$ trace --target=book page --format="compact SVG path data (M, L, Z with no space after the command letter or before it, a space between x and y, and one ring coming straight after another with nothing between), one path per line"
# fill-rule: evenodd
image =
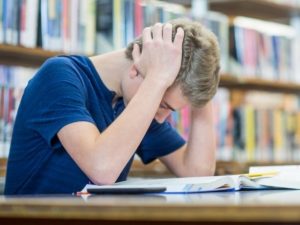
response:
M285 188L296 189L300 189L300 178L299 173L300 175L300 166L298 165L293 165L289 166L271 166L255 167L251 167L250 169L250 173L255 173L272 172L270 171L278 172L278 174L274 176L265 178L258 179L257 178L256 183L263 185L272 187Z

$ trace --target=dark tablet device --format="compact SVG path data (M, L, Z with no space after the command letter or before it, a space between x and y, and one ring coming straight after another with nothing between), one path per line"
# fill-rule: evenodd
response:
M103 187L101 188L88 188L87 191L88 193L93 194L116 194L120 195L125 194L137 194L156 193L162 193L166 191L166 188L164 187L120 187L112 188L108 187L108 188Z

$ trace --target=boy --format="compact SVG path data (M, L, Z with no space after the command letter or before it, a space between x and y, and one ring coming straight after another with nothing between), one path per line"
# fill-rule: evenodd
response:
M60 56L47 60L26 87L15 122L8 164L5 191L6 195L19 194L71 193L82 189L86 183L109 184L126 179L135 153L146 163L158 158L177 176L192 176L213 175L215 167L215 137L213 127L211 99L216 91L219 79L219 50L215 36L198 23L185 20L176 20L164 25L158 23L151 28L145 28L141 37L126 49L89 58L82 56ZM192 110L190 132L187 144L165 120L171 111L179 109L189 104Z

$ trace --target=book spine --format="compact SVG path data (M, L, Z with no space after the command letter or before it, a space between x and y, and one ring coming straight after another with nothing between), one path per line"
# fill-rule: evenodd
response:
M69 27L70 25L70 51L71 53L75 53L79 51L78 46L79 28L79 20L78 22L79 14L79 0L72 0L72 2L68 1L67 0L67 4L64 5L69 5L70 9L70 18L65 20L69 20L70 22Z
M268 22L242 17L238 17L233 20L230 37L232 38L231 50L232 49L230 56L233 59L230 63L230 72L244 76L283 81L293 81L296 75L294 70L290 69L296 67L294 58L296 49L293 48L294 44L297 39L295 28L291 26Z
M94 0L90 0L87 4L87 6L86 11L87 9L86 16L86 32L85 37L86 35L85 46L85 51L84 49L85 54L90 55L91 55L95 52L96 26L96 1Z
M142 33L144 21L143 23L143 11L141 0L135 0L134 11L134 19L135 35L136 37L141 35Z
M4 28L3 24L4 18L3 20L4 14L3 10L4 4L4 0L0 0L0 43L3 43L4 41L4 36L3 38L4 34L4 30L3 32Z
M133 41L134 39L134 2L130 0L125 0L124 5L124 10L125 28L125 33L124 37L125 37L124 41L125 45L126 45Z
M123 13L123 1L119 0L114 0L113 3L113 38L114 48L119 49L123 47L124 47L124 26Z
M10 145L11 140L13 131L13 127L16 115L24 90L24 89L28 82L32 77L35 72L35 69L19 67L4 66L0 66L0 158L8 157Z

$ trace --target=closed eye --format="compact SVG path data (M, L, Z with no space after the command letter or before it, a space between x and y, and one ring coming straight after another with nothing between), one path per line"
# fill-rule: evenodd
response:
M174 111L176 110L172 107L166 102L162 102L160 105L160 109L161 108L169 110Z

